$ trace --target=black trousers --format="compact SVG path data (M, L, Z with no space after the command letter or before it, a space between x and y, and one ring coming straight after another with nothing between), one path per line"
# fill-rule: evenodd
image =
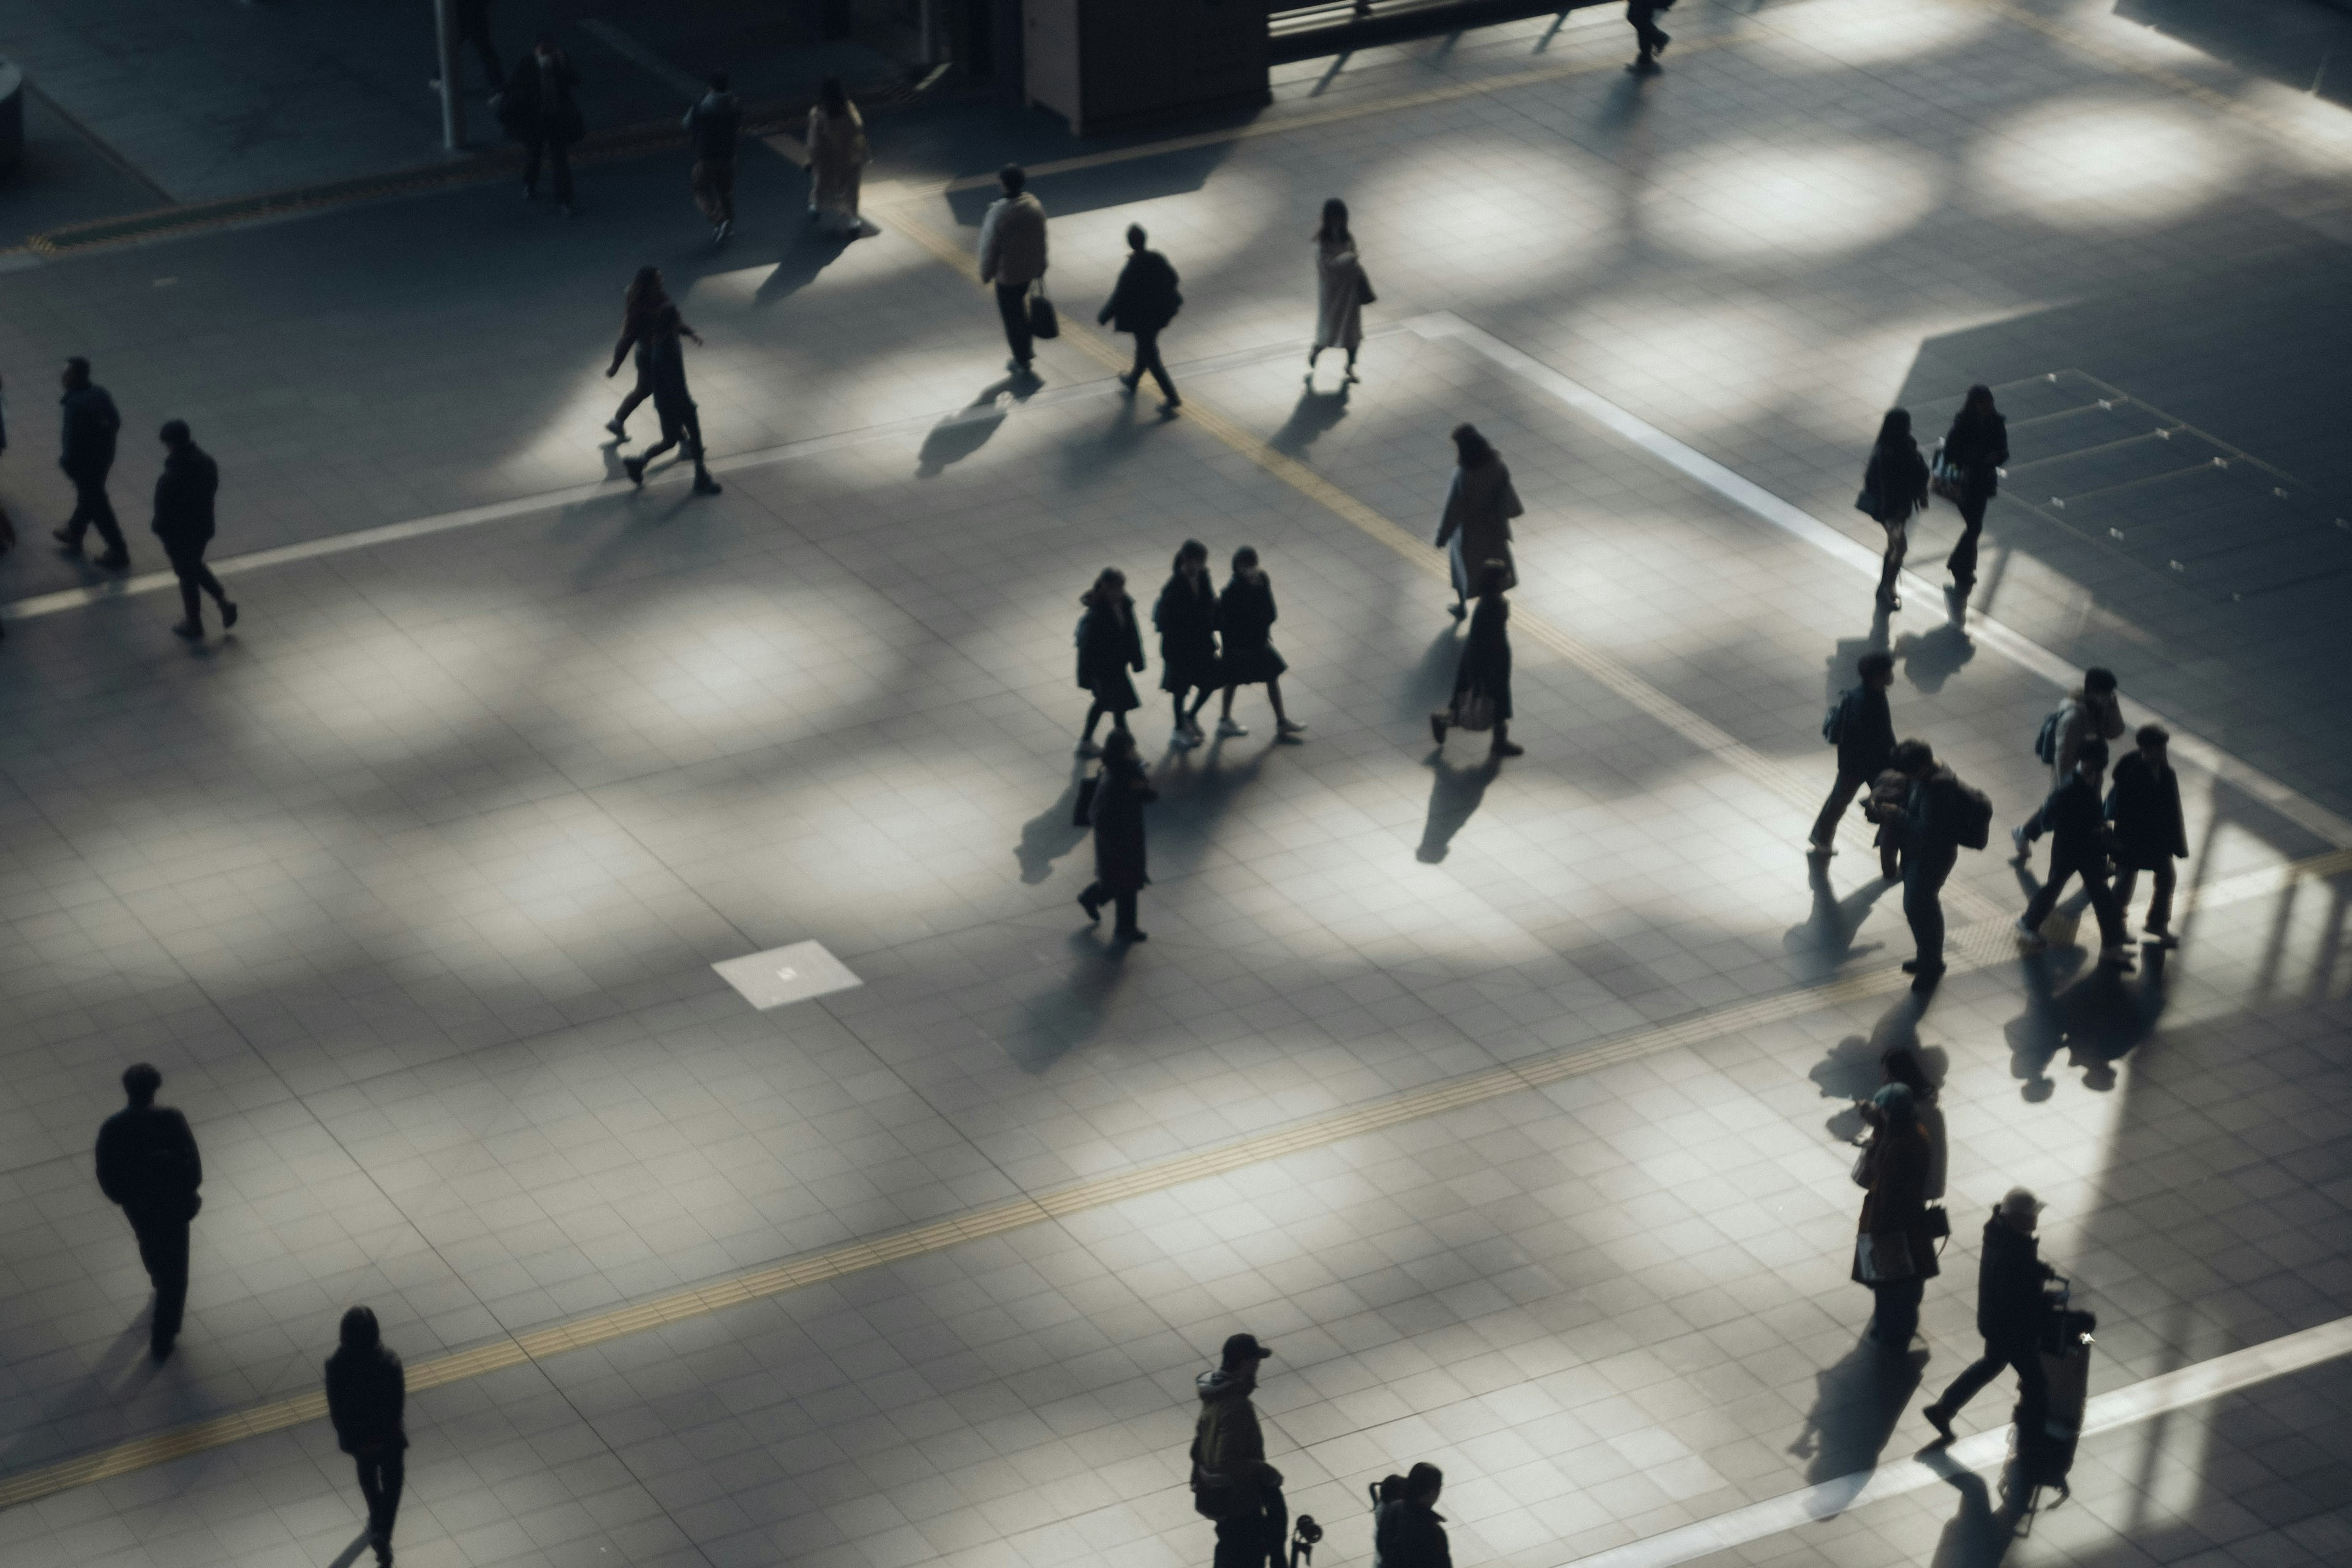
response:
M1813 844L1826 846L1833 843L1837 827L1843 813L1859 791L1875 777L1875 772L1869 773L1849 770L1842 765L1830 794L1811 829L1811 840Z
M388 1542L394 1528L404 1482L404 1451L394 1449L373 1454L354 1456L359 1484L368 1509L369 1530L378 1542Z
M2168 932L2170 912L2177 882L2177 872L2173 861L2168 858L2152 868L2153 891L2144 925L2147 930L2156 932ZM2126 911L2136 890L2139 868L2125 867L2117 871L2113 896L2120 917Z
M1286 1502L1280 1491L1267 1489L1264 1513L1234 1520L1220 1521L1216 1527L1213 1568L1284 1568L1284 1551L1289 1526Z
M1113 902L1115 910L1114 935L1130 934L1137 930L1139 891L1133 889L1113 894L1097 881L1089 885L1085 896L1090 903Z
M527 191L536 191L543 157L551 167L554 197L559 204L570 205L573 193L567 142L552 139L532 139L526 143L527 152L523 180Z
M2105 946L2122 946L2128 937L2119 905L2109 885L2107 868L2103 859L2081 864L2053 864L2049 878L2031 900L2022 920L2026 926L2038 928L2053 910L2069 878L2079 876L2097 919Z
M690 405L682 411L662 413L662 437L640 455L639 463L649 465L650 461L673 447L678 447L692 462L698 481L708 479L697 408Z
M1964 525L1962 536L1948 559L1948 567L1957 583L1964 587L1973 584L1976 574L1979 540L1990 495L1965 492L1955 501Z
M614 416L614 423L625 424L631 414L651 395L652 390L648 355L641 346L635 353L633 358L635 379L633 389L626 395Z
M697 160L690 171L690 187L699 208L708 221L715 225L732 221L735 216L733 195L735 181L735 162L730 158L722 160Z
M150 1278L155 1295L151 1337L152 1347L160 1351L170 1346L182 1328L188 1281L190 1248L190 1220L136 1214L130 1215L142 1264Z
M1940 889L1958 859L1956 849L1942 852L1913 855L1906 851L1904 859L1904 912L1916 942L1918 963L1927 969L1938 970L1944 967L1942 957L1946 924L1940 903Z
M68 472L76 489L76 505L65 526L68 544L79 549L87 532L94 528L103 541L108 555L127 556L127 545L106 490L106 473L88 477Z
M460 46L471 44L479 58L489 89L494 94L503 92L505 86L505 75L489 32L487 15L477 19L460 20L456 43Z
M209 593L217 603L226 604L225 589L205 562L203 545L190 549L167 548L167 559L178 580L185 618L190 623L201 624L201 593Z
M1626 16L1636 31L1641 58L1649 59L1666 40L1667 36L1655 25L1655 15L1658 8L1654 0L1629 0Z
M1011 285L998 282L995 286L995 295L1012 357L1025 369L1034 358L1034 339L1031 331L1027 304L1031 284Z
M1176 389L1161 360L1157 342L1159 329L1135 331L1135 364L1128 378L1130 384L1139 385L1147 373L1152 376L1165 399L1176 398Z
M2038 1435L2046 1421L2048 1400L2046 1374L2038 1346L2029 1340L1998 1342L1987 1340L1983 1356L1959 1373L1937 1403L1948 1415L1962 1407L2006 1366L2016 1370L2020 1394L2016 1419L2021 1431Z

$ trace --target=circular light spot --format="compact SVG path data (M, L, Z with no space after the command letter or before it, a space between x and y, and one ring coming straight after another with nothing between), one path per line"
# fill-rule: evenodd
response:
M1989 12L1933 0L1807 0L1801 5L1764 10L1756 17L1768 34L1828 58L1836 65L1877 65L1932 56L1965 44L1985 30L1990 20Z
M2238 167L2238 156L2223 142L2179 110L2142 104L2089 101L2047 105L2028 113L1980 140L1972 155L1972 178L1978 191L1990 203L2064 229L2111 229L2160 223L2190 212L2216 196Z
M1937 179L1920 163L1892 152L1845 142L1792 146L1748 142L1716 146L1668 167L1643 198L1643 220L1655 238L1696 256L1722 261L1773 254L1820 258L1859 250L1888 239L1925 216L1936 200Z
M1616 231L1617 199L1599 176L1597 164L1565 150L1538 153L1517 141L1486 143L1448 139L1444 143L1385 163L1358 188L1348 191L1353 230L1364 240L1366 266L1377 287L1384 272L1411 267L1454 288L1524 289L1531 283L1563 278L1599 255ZM1315 221L1311 211L1300 229L1300 267L1312 267L1307 237Z

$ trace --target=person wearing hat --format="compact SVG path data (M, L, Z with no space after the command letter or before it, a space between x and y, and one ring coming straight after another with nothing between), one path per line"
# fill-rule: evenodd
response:
M2046 1417L2047 1383L2039 1346L2044 1303L2042 1285L2054 1272L2039 1259L2034 1232L2042 1205L2031 1191L2020 1185L2007 1192L1986 1226L1979 1269L1978 1328L1985 1342L1985 1354L1960 1373L1939 1398L1922 1412L1945 1443L1954 1439L1953 1416L2006 1365L2016 1369L2020 1392L2017 1417L2021 1431L2036 1432Z
M1219 1370L1202 1373L1195 1382L1202 1404L1191 1452L1192 1486L1197 1511L1216 1521L1215 1568L1279 1568L1287 1517L1280 1472L1265 1461L1262 1430L1249 1396L1256 1385L1260 1362L1273 1353L1248 1333L1235 1333L1224 1342Z

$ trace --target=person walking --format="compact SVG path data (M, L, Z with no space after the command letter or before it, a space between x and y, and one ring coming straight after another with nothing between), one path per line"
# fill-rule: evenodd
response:
M491 99L496 100L505 89L506 78L490 33L489 14L491 0L452 0L449 15L454 34L450 41L450 63L454 68L457 49L470 44L478 55ZM443 84L437 77L428 81L428 89L438 93Z
M1883 1085L1901 1084L1911 1092L1914 1111L1929 1152L1923 1199L1930 1205L1940 1204L1946 1195L1948 1167L1946 1120L1939 1105L1939 1089L1929 1077L1917 1053L1909 1047L1897 1045L1887 1048L1881 1056ZM1875 1127L1882 1120L1876 1098L1857 1104L1865 1121Z
M201 1208L202 1159L189 1125L180 1110L153 1103L163 1078L153 1066L142 1062L125 1068L121 1080L129 1103L101 1124L95 1149L98 1182L104 1195L124 1210L154 1293L150 1353L159 1363L170 1354L183 1321L188 1283L191 1221Z
M1286 662L1270 642L1270 630L1278 615L1270 582L1253 546L1238 548L1232 560L1232 574L1217 602L1216 625L1221 643L1221 673L1224 681L1218 736L1237 739L1249 731L1232 718L1234 697L1240 686L1265 683L1277 721L1276 740L1288 741L1304 733L1307 727L1287 718L1279 687L1279 676L1287 669Z
M871 156L860 112L847 96L837 75L824 78L816 103L812 106L805 132L811 182L807 216L813 225L832 216L852 234L863 227L860 211L862 172Z
M730 79L725 71L711 74L709 91L688 110L683 121L694 155L688 184L698 208L712 226L714 244L723 244L732 236L735 217L734 193L738 138L742 118L741 101L730 89Z
M1126 234L1130 251L1110 298L1098 313L1097 322L1111 324L1115 331L1132 334L1136 342L1134 368L1118 377L1130 394L1138 389L1144 374L1151 374L1163 397L1162 412L1173 412L1182 403L1159 353L1158 336L1176 315L1182 302L1177 272L1162 255L1147 247L1147 233L1140 225L1130 225Z
M1443 1488L1443 1471L1432 1463L1417 1462L1394 1488L1396 1495L1382 1501L1375 1513L1374 1568L1452 1568L1449 1545L1443 1517L1434 1510Z
M184 639L195 640L203 637L202 595L209 592L218 605L224 632L236 625L239 607L226 597L224 587L204 561L205 552L215 533L215 500L218 486L218 468L213 458L195 446L186 422L175 419L164 423L159 434L167 454L155 487L152 529L162 543L179 584L184 616L172 629Z
M1916 940L1916 954L1900 967L1915 976L1915 990L1930 988L1947 967L1943 958L1945 926L1939 890L1957 863L1963 811L1962 787L1954 771L1937 763L1928 742L1908 738L1896 745L1889 763L1912 782L1900 810L1885 814L1888 824L1897 829L1901 841L1905 916Z
M1175 554L1171 575L1154 606L1154 624L1159 632L1162 669L1161 689L1171 695L1175 722L1170 743L1182 750L1204 740L1197 720L1198 711L1221 685L1216 636L1216 595L1209 576L1207 546L1188 539ZM1197 697L1188 710L1186 695L1197 691Z
M107 389L91 382L89 360L76 355L66 362L61 378L62 447L59 465L76 489L76 506L68 520L52 534L68 555L81 552L85 534L94 527L106 548L94 563L110 571L129 568L127 544L107 494L107 479L115 458L121 418Z
M1090 921L1098 923L1101 905L1108 900L1115 905L1114 940L1136 943L1149 939L1137 924L1139 891L1149 883L1143 807L1158 797L1137 754L1131 731L1116 728L1105 742L1091 808L1097 866L1095 879L1077 897Z
M1990 388L1981 384L1971 386L1941 446L1937 489L1954 502L1961 516L1964 531L1947 561L1957 594L1965 597L1975 584L1979 540L1988 502L1997 494L2000 467L2009 460L2005 418L1997 410Z
M625 424L635 408L652 395L650 359L656 319L664 306L671 304L660 269L648 264L639 268L625 294L622 331L605 374L608 379L615 376L624 360L634 355L635 384L605 427L623 443L628 439ZM693 330L680 320L681 332L693 336Z
M1467 602L1479 589L1473 572L1498 563L1507 575L1506 591L1517 585L1510 521L1525 511L1500 456L1475 427L1465 422L1450 432L1457 452L1457 466L1452 478L1434 544L1448 552L1452 580L1457 598L1450 612L1457 622L1467 615Z
M2084 742L2073 773L2047 800L2039 816L2049 825L2053 839L2049 877L2033 896L2015 929L2027 952L2039 952L2048 945L2039 928L2052 912L2068 879L2079 876L2096 916L2102 935L2101 963L2127 969L2133 963L2120 909L2108 882L2109 831L2102 803L2101 784L2110 754L2103 739Z
M2121 711L2117 678L2111 669L2094 666L2085 670L2083 684L2070 691L2058 708L2046 717L2035 741L2035 755L2052 768L2052 792L2061 788L2074 771L2084 745L2093 739L2110 742L2121 737L2126 726ZM2012 830L2013 864L2023 865L2031 858L2031 846L2050 827L2043 809L2039 807L2028 820Z
M1347 357L1345 381L1351 384L1359 380L1355 368L1362 336L1361 310L1375 300L1349 226L1349 208L1340 198L1327 199L1315 237L1318 297L1318 324L1307 363L1307 382L1311 385L1318 355L1328 348L1343 348Z
M16 537L13 521L4 506L0 506L0 554L15 547ZM5 395L0 395L0 455L5 455L7 444L5 411ZM0 640L5 640L5 627L0 627Z
M641 488L646 468L656 458L673 447L681 447L694 468L693 493L716 496L723 488L708 473L697 405L689 394L683 359L682 339L691 337L699 348L704 342L682 320L675 304L666 302L656 310L647 358L647 375L661 428L661 438L640 456L624 460L623 467L632 483Z
M1896 586L1907 547L1907 529L1910 517L1928 504L1930 476L1912 434L1910 415L1897 407L1885 414L1868 462L1857 507L1878 521L1886 534L1881 576L1876 594L1877 602L1889 611L1902 607Z
M1140 705L1128 669L1140 672L1146 668L1132 598L1126 593L1126 579L1120 570L1106 567L1080 601L1085 608L1076 631L1077 656L1076 684L1093 697L1076 752L1081 758L1102 755L1094 740L1095 729L1105 713L1110 715L1115 734L1128 732L1126 714Z
M981 282L992 285L1011 354L1006 367L1025 379L1033 374L1034 344L1029 310L1029 291L1040 283L1048 265L1046 214L1035 196L1025 192L1026 173L1019 164L1006 164L998 175L1003 195L988 207L982 224L979 268Z
M394 1560L391 1539L404 1482L404 1454L409 1443L404 1432L405 1373L400 1357L383 1342L376 1315L366 1306L353 1306L341 1319L339 1349L324 1363L328 1412L341 1451L354 1458L359 1483L367 1510L369 1538L381 1568L388 1568Z
M1671 41L1671 37L1656 25L1655 15L1671 7L1675 0L1627 0L1626 17L1637 34L1637 58L1625 68L1637 76L1655 75L1663 69L1656 58Z
M2039 1433L2046 1417L2049 1389L2039 1341L2044 1314L2043 1282L2056 1276L2040 1258L2034 1233L2043 1206L2028 1188L2017 1186L2006 1193L1986 1224L1979 1268L1977 1328L1984 1342L1984 1353L1966 1369L1922 1413L1945 1443L1954 1440L1953 1419L1961 1408L2004 1368L2014 1368L2020 1389L2015 1421L2021 1433Z
M1874 1305L1866 1340L1888 1355L1906 1353L1916 1332L1925 1281L1940 1272L1927 1219L1926 1193L1930 1153L1909 1087L1890 1082L1874 1097L1880 1122L1868 1152L1869 1185L1860 1215L1852 1279L1874 1290Z
M1809 834L1809 852L1817 858L1836 855L1835 836L1840 818L1856 794L1887 770L1896 742L1886 693L1893 684L1895 663L1889 651L1873 648L1857 659L1858 684L1843 692L1824 723L1824 737L1836 748L1837 773L1831 791Z
M1510 685L1512 657L1507 629L1510 610L1504 595L1511 581L1507 563L1492 560L1485 565L1479 584L1478 600L1459 659L1451 705L1429 715L1433 734L1441 749L1452 726L1477 729L1483 723L1491 723L1490 762L1523 755L1525 748L1508 740L1508 726L1513 711Z
M1191 1449L1191 1484L1197 1511L1217 1521L1213 1568L1279 1568L1288 1519L1281 1473L1266 1461L1262 1428L1249 1396L1256 1387L1262 1362L1272 1355L1252 1334L1236 1332L1223 1342L1219 1368L1198 1374L1195 1386L1201 1404Z
M2116 763L2106 806L2118 871L2113 897L2119 917L2126 916L2142 870L2153 873L2153 890L2143 930L2159 948L2179 946L2168 927L2176 884L2175 859L2185 859L2189 853L2178 780L2168 761L2169 732L2153 723L2141 726L2135 733L2136 749Z
M577 104L578 73L550 35L541 34L532 51L516 69L499 104L499 121L510 136L527 148L522 179L527 201L536 201L542 163L551 168L554 199L564 216L573 216L573 190L568 150L584 136L584 121Z

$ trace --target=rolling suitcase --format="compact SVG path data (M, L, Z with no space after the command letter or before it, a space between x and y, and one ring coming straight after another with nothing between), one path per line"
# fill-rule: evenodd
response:
M2032 1514L2038 1510L2041 1489L2053 1489L2058 1494L2052 1506L2063 1502L2070 1492L2068 1478L2079 1441L2087 1401L2087 1374L2096 1321L2095 1314L2071 1307L2071 1281L2061 1276L2045 1294L2040 1348L2047 1388L2047 1415L2040 1431L2031 1433L2013 1424L2010 1481L2025 1518L2020 1534L2030 1529Z

